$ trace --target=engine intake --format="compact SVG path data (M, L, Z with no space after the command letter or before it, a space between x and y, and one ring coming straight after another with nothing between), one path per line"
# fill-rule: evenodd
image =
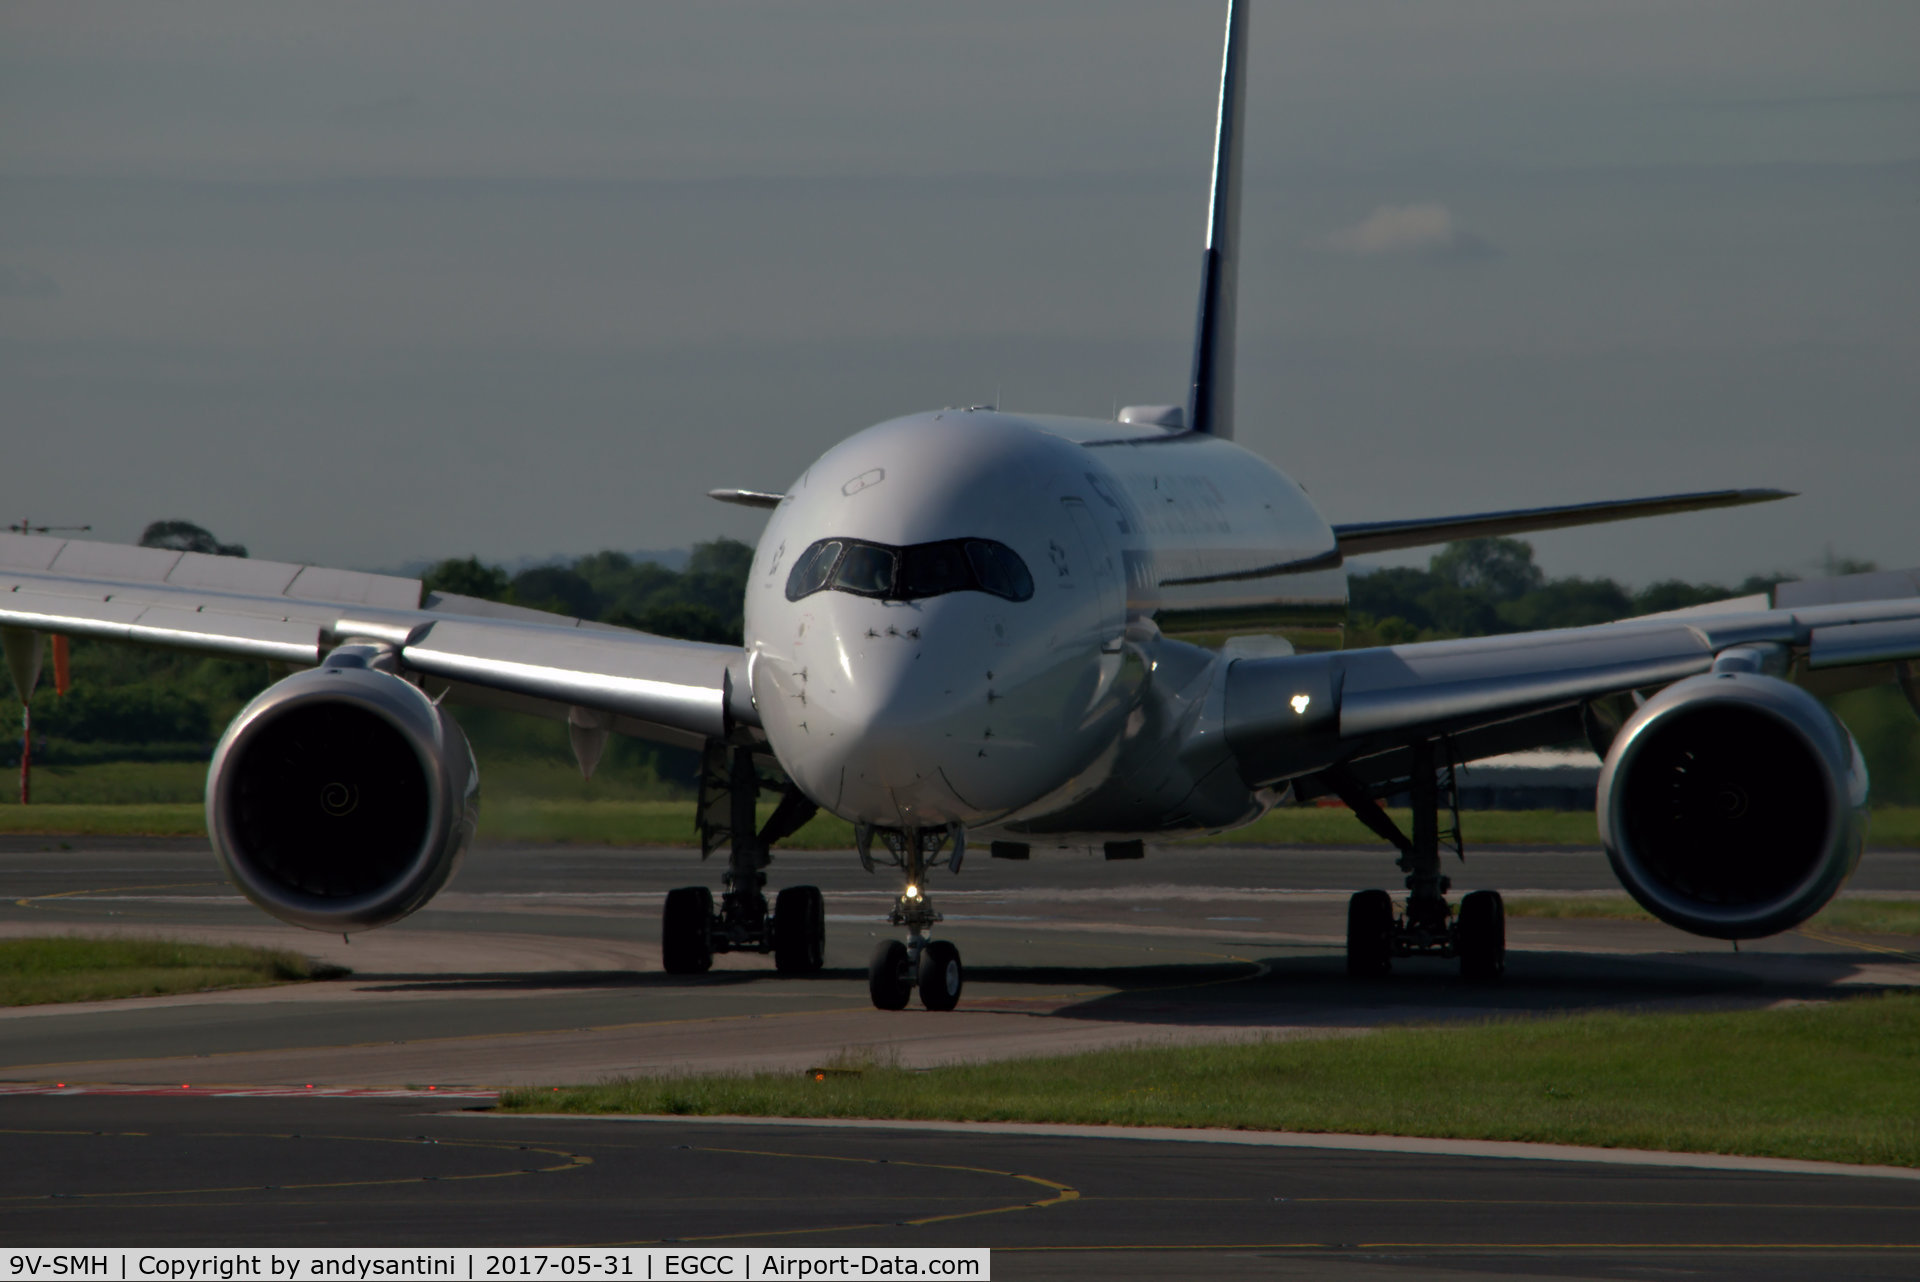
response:
M478 774L469 746L457 723L408 681L367 666L370 652L336 651L324 667L295 674L266 689L235 718L215 751L209 774L206 820L213 845L234 884L261 909L289 923L324 931L366 930L396 921L423 906L450 879L477 821Z
M1858 861L1864 841L1868 778L1857 746L1844 726L1812 696L1788 682L1752 672L1720 672L1677 682L1646 703L1622 726L1600 774L1597 809L1601 836L1615 873L1637 901L1660 919L1696 934L1723 939L1753 938L1778 933L1807 920L1833 897Z

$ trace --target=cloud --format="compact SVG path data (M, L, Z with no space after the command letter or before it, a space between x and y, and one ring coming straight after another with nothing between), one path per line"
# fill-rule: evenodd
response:
M46 274L26 268L17 268L0 263L0 298L50 298L58 296L60 292L57 282Z
M1425 202L1405 205L1380 205L1357 223L1334 232L1326 238L1326 246L1339 252L1362 256L1409 255L1433 258L1480 259L1495 257L1499 251L1484 238L1456 226L1449 210L1440 203Z

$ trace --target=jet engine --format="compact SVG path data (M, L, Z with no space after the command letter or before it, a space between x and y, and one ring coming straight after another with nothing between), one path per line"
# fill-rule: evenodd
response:
M1832 898L1859 860L1865 832L1868 779L1858 748L1848 730L1814 697L1784 680L1754 672L1721 671L1677 682L1648 701L1620 728L1600 775L1597 806L1600 833L1615 873L1637 901L1661 920L1698 935L1735 940L1776 934L1808 919Z
M381 652L371 647L342 647L322 667L294 674L270 687L244 708L224 734L210 764L206 806L211 841L233 883L262 910L290 923L323 931L365 930L391 923L420 908L449 881L477 821L478 774L467 740L455 721L414 685L374 666Z

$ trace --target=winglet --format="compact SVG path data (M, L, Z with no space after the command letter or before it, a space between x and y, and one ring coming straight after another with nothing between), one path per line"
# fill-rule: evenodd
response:
M1233 434L1234 362L1236 336L1235 309L1241 182L1240 178L1245 92L1244 66L1247 35L1246 0L1229 0L1208 223L1208 234L1198 308L1187 417L1191 430L1230 439Z

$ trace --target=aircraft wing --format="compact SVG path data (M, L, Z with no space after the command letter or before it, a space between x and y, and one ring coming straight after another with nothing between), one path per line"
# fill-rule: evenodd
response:
M611 715L614 730L667 742L694 744L725 733L729 723L758 724L744 691L745 655L736 647L682 641L477 599L425 592L419 579L41 536L0 534L0 633L9 632L9 659L22 632L106 638L298 666L316 666L331 648L353 639L393 646L403 669L419 673L435 693L444 688L466 701L500 704L538 715L565 717L575 707Z
M1769 488L1713 491L1463 515L1342 524L1333 527L1341 554L1348 557L1480 537L1501 536L1660 515L1758 503L1793 497L1793 493Z
M1516 727L1518 741L1497 750L1565 737L1566 720L1552 718L1599 698L1658 687L1711 670L1717 658L1735 647L1755 647L1757 664L1803 678L1845 668L1906 663L1920 658L1920 569L1780 586L1773 608L1755 608L1745 599L1726 612L1708 607L1587 627L1235 661L1225 677L1225 735L1249 782L1275 782L1328 763L1392 751L1417 738L1484 734L1505 724ZM1545 737L1528 734L1525 723L1544 728Z

